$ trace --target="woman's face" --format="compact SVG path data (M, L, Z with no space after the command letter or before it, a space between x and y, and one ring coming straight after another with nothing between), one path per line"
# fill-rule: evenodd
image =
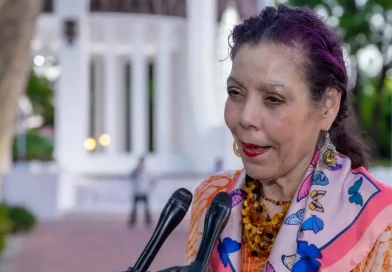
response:
M228 97L225 108L225 120L238 145L246 172L255 179L266 180L272 180L289 175L299 164L308 165L313 154L320 130L325 129L321 121L322 115L319 109L311 103L309 89L300 72L301 55L297 49L265 43L254 46L245 44L238 51L234 59L231 73L227 82Z

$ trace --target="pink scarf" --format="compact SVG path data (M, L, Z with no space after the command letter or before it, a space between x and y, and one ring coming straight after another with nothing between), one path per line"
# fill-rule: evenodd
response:
M303 181L297 191L274 244L264 271L270 272L277 271L291 271L295 272L314 271L350 271L366 258L378 238L387 227L392 224L392 189L383 184L373 180L364 168L351 169L351 162L349 158L339 154L336 167L327 169L320 169L318 165L319 152L317 150ZM245 171L236 177L235 182L230 182L222 176L212 180L202 188L203 199L211 200L216 191L226 191L232 194L233 202L233 207L230 219L219 240L211 260L212 271L217 272L232 271L241 272L242 208L242 202L245 195L244 191ZM190 239L188 246L188 260L192 255L199 244L204 222L191 222ZM197 203L196 212L200 212L199 217L204 218L206 209L210 203L205 202Z

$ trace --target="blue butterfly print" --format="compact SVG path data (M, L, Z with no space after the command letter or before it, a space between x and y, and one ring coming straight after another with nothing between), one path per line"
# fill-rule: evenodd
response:
M246 197L246 192L244 190L240 189L236 189L232 191L230 195L231 195L232 199L232 207L234 207L241 203Z
M348 190L348 194L350 195L349 200L350 203L354 203L360 206L363 206L363 200L362 196L359 192L360 187L361 188L363 182L363 178L361 176Z
M324 228L324 223L322 219L315 215L312 215L311 217L306 220L305 221L302 225L301 227L301 231L307 230L311 230L316 234Z
M329 184L329 181L325 174L321 171L317 171L316 173L315 171L312 181L312 185L318 185L325 186Z
M339 164L337 163L333 166L328 166L327 169L331 171L336 171L341 169L342 168L342 164Z
M304 218L304 209L301 209L296 212L297 213L292 214L285 219L284 223L288 225L300 225L302 222Z
M316 259L320 259L322 258L322 254L320 250L314 245L313 244L309 245L307 241L298 241L297 246L297 258L299 258L299 260L295 262L293 266L291 271L294 272L317 272L321 266L321 263Z
M232 271L235 272L235 270L230 260L229 255L231 253L233 253L240 250L242 244L228 237L225 237L222 242L219 238L218 250L220 257L221 261L225 268L229 265Z

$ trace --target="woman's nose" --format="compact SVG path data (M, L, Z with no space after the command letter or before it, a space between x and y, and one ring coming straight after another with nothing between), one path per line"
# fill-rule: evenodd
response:
M262 115L261 117L261 107L255 100L249 99L244 106L241 114L240 123L244 128L259 129L260 127Z

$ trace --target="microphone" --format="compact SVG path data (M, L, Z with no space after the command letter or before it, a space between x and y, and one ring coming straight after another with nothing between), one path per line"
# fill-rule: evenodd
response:
M231 213L232 205L232 197L228 193L224 192L219 192L213 199L209 208L206 213L203 234L197 254L194 263L198 264L199 267L203 267L203 271L207 271L210 259L215 245L218 238L227 224L229 218Z
M219 192L213 199L206 213L203 234L197 254L195 260L190 264L186 266L176 266L161 270L157 272L207 272L209 268L209 264L212 253L217 240L220 235L227 224L231 212L232 206L232 198L228 193L224 192Z
M191 192L184 188L180 188L174 192L163 209L160 216L156 227L149 241L136 262L135 266L128 269L128 271L146 272L156 255L159 250L167 238L171 233L179 224L182 220L186 214L191 204L193 197Z

